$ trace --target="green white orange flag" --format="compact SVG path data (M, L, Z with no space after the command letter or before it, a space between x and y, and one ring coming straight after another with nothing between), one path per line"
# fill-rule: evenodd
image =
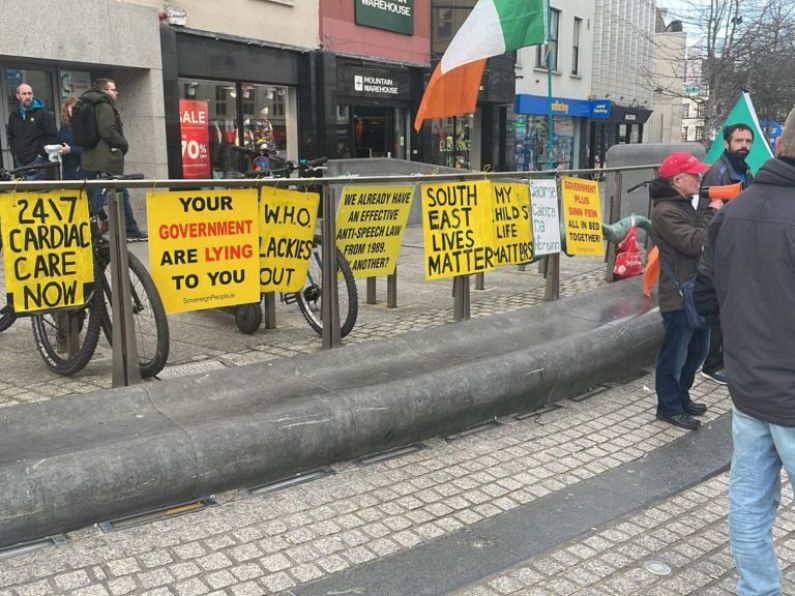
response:
M425 119L441 118L475 111L480 83L487 59L522 47L540 44L545 42L545 0L479 0L451 42L433 74L423 96L415 121L415 129L419 131Z
M747 125L753 130L754 140L749 154L745 160L753 175L768 160L774 157L758 119L748 91L744 90L724 122L715 140L709 150L705 161L711 164L718 160L725 149L723 135L723 130L727 125L742 123Z

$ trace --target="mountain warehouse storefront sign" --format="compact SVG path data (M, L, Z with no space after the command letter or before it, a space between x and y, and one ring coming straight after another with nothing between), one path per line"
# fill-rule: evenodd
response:
M386 30L408 35L413 35L414 0L355 0L355 24Z
M394 96L399 94L400 90L392 78L361 75L354 75L354 90L358 92L390 95Z

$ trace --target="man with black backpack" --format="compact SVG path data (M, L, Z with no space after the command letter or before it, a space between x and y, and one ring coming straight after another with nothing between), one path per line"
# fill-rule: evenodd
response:
M82 94L73 112L72 127L76 143L83 147L81 162L82 168L95 174L104 173L115 175L124 174L124 157L130 147L124 135L121 118L116 106L118 91L115 81L111 79L101 78L94 81L91 89ZM146 240L146 235L141 232L133 217L128 191L124 189L124 204L126 219L128 240L135 241ZM97 213L104 205L104 193L98 191L90 193L91 213Z

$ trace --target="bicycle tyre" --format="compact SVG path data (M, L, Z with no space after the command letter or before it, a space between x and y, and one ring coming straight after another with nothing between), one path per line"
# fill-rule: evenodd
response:
M322 262L320 254L320 245L317 241L310 257L309 268L304 288L296 294L297 303L305 319L316 333L322 335L323 324L321 316L322 302ZM343 279L338 281L339 310L341 323L340 335L343 339L350 333L354 326L358 316L358 293L355 281L349 265L344 256L337 252L337 274L342 273Z
M261 303L245 304L234 306L235 321L239 331L245 334L250 335L256 332L260 327L263 317Z
M167 318L161 298L149 273L138 257L128 251L128 267L130 271L130 287L133 300L133 317L141 377L147 378L154 376L162 370L167 361L170 345L170 335ZM100 320L100 326L108 341L112 345L113 338L112 325L112 300L110 274L109 250L102 250L101 255L102 259L101 268L103 295Z
M5 283L5 272L2 260L2 243L0 240L0 332L1 332L9 328L13 323L16 317L10 304L7 303L7 295Z
M50 313L38 314L31 317L35 346L48 368L63 376L71 376L84 368L94 354L99 339L101 298L99 292L95 291L83 308L54 311ZM80 344L74 353L70 354L64 343L63 329L75 323L81 331ZM54 332L54 337L50 337L50 332Z

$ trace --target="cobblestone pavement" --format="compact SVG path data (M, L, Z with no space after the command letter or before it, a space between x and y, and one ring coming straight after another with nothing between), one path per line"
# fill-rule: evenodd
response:
M244 335L236 329L231 311L213 310L170 315L171 346L169 366L203 363L226 368L321 350L320 338L307 325L296 306L276 303L277 330L260 330L253 335ZM358 280L360 313L355 327L345 343L359 343L454 322L450 280L425 282L422 267L422 236L420 228L408 228L402 247L398 275L398 309L386 309L386 283L380 279L375 305L365 304L365 282ZM60 377L47 369L36 351L28 319L20 319L0 337L0 408L111 387L111 349L102 336L95 356L85 369L73 377ZM474 319L543 302L545 280L534 263L522 271L507 266L486 274L486 289L478 292L471 283L471 312ZM604 285L604 263L602 258L561 256L561 296L568 296ZM130 249L147 262L146 244L132 244Z
M505 417L489 429L453 440L438 438L425 442L425 448L374 464L344 462L333 466L335 474L309 482L251 496L240 490L215 496L220 506L105 533L95 526L71 534L65 543L0 559L0 596L143 594L151 596L208 594L229 595L289 593L303 584L401 552L484 521L627 463L637 461L688 433L654 420L653 376L649 373L639 379L609 386L582 401L564 400L555 408L526 417ZM726 478L723 474L646 510L615 521L552 551L459 592L468 595L519 594L731 594L733 578L726 533ZM795 516L786 504L778 518L776 534L788 579L793 578ZM710 407L705 423L731 410L725 388L698 380L692 394ZM660 560L672 568L670 576L654 576L642 567L647 560Z

